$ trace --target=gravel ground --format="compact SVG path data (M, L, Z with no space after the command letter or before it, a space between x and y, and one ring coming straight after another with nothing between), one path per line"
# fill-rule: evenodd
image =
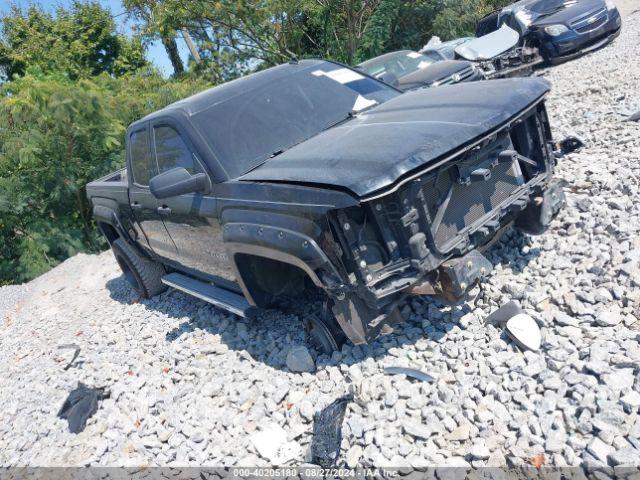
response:
M96 256L78 255L29 284L29 296L18 311L5 304L13 289L0 289L4 321L0 323L0 465L219 465L269 465L269 454L259 442L269 431L268 443L284 442L276 462L307 462L314 413L347 391L356 391L356 401L349 404L344 421L341 465L409 466L442 465L522 465L534 458L550 466L585 465L594 470L616 465L640 466L640 190L640 125L621 121L625 115L640 109L640 14L627 19L622 36L608 48L545 73L555 86L548 103L557 138L575 133L586 141L587 148L562 160L557 173L568 181L568 205L547 233L539 237L510 234L489 253L496 266L480 303L444 308L421 298L410 302L409 320L395 332L366 347L347 346L330 358L316 357L314 372L292 373L286 358L292 347L302 361L306 346L301 319L274 312L248 323L173 290L151 300L138 301L127 286L109 252ZM499 329L481 324L486 315L510 299L517 299L542 327L543 345L540 353L518 351ZM80 435L68 433L66 422L55 417L64 399L79 381L89 386L108 387L111 393ZM436 377L434 384L413 383L401 376L384 376L382 368L395 365L416 367ZM72 351L57 349L63 344L78 344L81 355L65 370Z
M623 16L624 17L633 13L640 10L640 5L638 0L614 0L617 7Z
M28 289L27 285L9 285L0 287L0 319L4 318L6 315L10 315L18 309L21 301L27 297Z

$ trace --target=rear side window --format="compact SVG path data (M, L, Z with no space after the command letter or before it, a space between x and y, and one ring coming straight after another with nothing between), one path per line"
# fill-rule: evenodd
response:
M191 152L177 131L171 127L167 126L154 127L154 134L156 158L160 174L177 167L182 167L192 174L196 173L197 168L193 156Z
M147 130L140 130L131 134L130 139L130 154L133 180L137 185L147 186L151 177L154 175L154 171Z

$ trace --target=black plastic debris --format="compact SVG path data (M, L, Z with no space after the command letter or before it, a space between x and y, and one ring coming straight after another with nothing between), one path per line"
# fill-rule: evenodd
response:
M387 367L382 371L387 375L405 375L410 378L429 383L435 381L435 378L428 374L416 369L404 367Z
M63 368L64 370L68 370L73 363L77 358L78 357L80 352L80 348L78 345L74 344L65 344L63 345L58 346L59 351L60 350L67 349L73 349L74 351L73 355L71 359Z
M68 420L69 431L72 433L78 433L84 430L87 421L97 410L99 401L109 397L109 393L103 388L90 388L79 382L77 388L70 393L58 413L58 417L64 419Z
M584 143L578 138L574 136L569 136L559 142L558 141L558 146L561 153L564 155L571 153L583 147L584 147Z
M347 405L353 400L353 396L350 394L337 399L325 408L314 415L314 421L313 438L311 448L312 463L327 468L334 466L339 456L340 452L342 436L342 425Z
M524 312L518 303L514 301L509 301L509 302L500 307L495 311L486 317L484 321L485 325L490 325L501 328L505 328L504 327L509 319Z

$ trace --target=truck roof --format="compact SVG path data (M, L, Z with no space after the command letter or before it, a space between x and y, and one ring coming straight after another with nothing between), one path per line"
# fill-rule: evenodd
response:
M294 61L257 72L213 87L173 103L142 118L132 123L129 127L134 127L137 123L145 122L156 117L165 115L170 111L181 110L190 116L217 103L228 100L237 95L253 90L273 81L289 76L304 69L334 62L318 59L306 59L298 61Z
M183 129L205 162L218 172L220 178L236 178L269 159L339 123L350 119L354 114L384 102L400 94L396 89L349 67L333 62L321 60L303 60L274 67L212 88L170 105L130 125L129 132L140 128L142 123L163 123L166 119L176 127Z

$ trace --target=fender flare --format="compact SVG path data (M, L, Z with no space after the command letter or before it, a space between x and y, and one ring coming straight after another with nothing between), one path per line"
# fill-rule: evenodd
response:
M286 229L264 225L248 223L226 223L223 228L223 240L236 277L246 297L253 303L253 299L243 279L235 258L237 254L244 254L268 258L292 265L299 268L305 272L316 286L328 290L343 288L343 282L338 271L313 238L306 235Z
M127 231L123 226L117 212L113 209L109 207L101 205L97 205L93 207L92 214L96 223L105 223L115 228L119 235L127 241L127 242L132 243L132 239Z

